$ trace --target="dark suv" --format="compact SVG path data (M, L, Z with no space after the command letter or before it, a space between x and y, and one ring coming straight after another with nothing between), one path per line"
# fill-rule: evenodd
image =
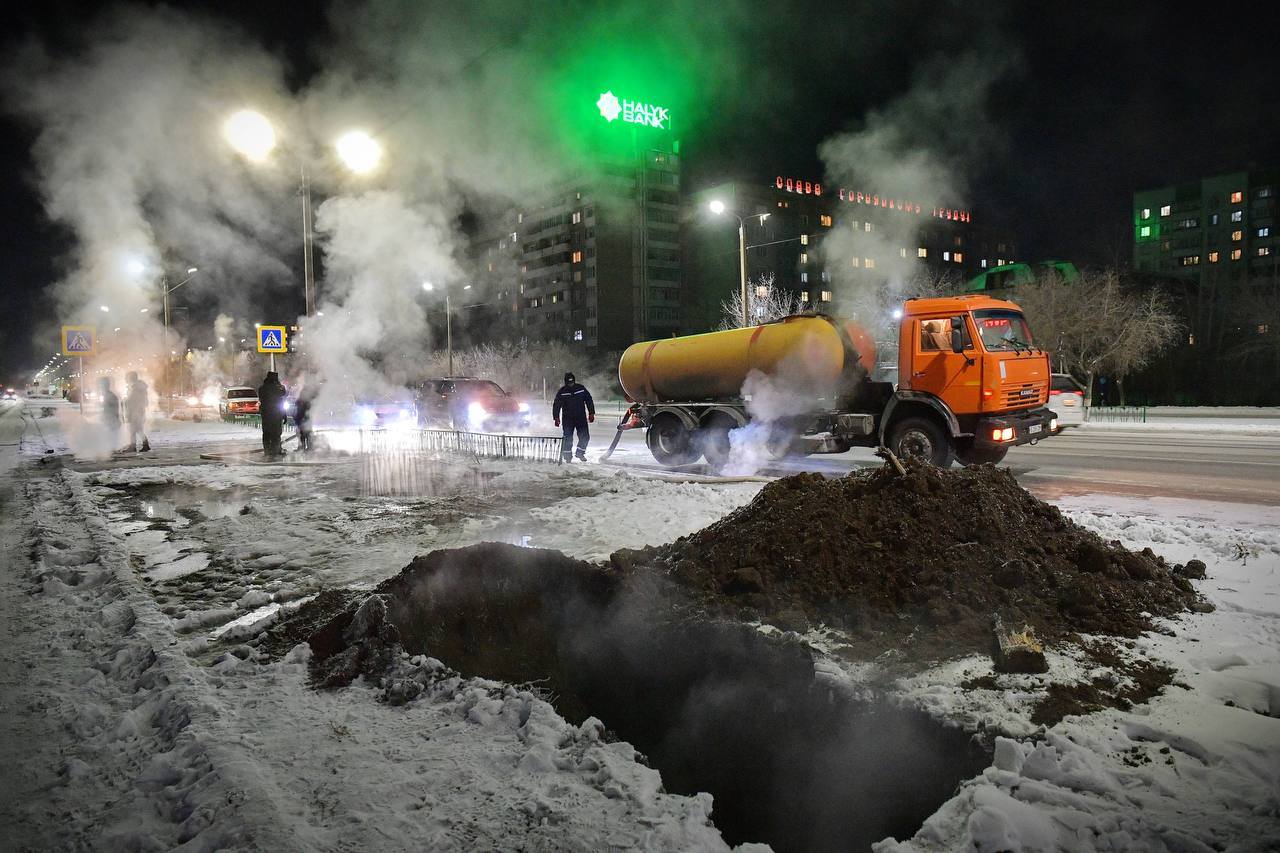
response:
M530 410L528 404L517 400L494 382L472 377L446 377L426 380L417 385L419 422L424 426L469 431L497 432L514 429L527 429L530 423Z

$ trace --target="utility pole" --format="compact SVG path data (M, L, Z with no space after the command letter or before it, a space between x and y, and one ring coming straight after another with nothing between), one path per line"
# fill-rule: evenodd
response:
M302 198L303 227L304 271L304 289L305 313L308 318L316 314L316 301L313 259L313 229L310 186L305 164L300 162L300 174L301 180L300 191Z

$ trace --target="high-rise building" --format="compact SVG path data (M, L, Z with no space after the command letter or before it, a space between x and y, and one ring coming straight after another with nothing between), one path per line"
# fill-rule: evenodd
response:
M681 209L681 160L679 143L672 133L666 109L615 97L611 91L600 95L597 133L608 136L608 144L597 146L589 162L534 193L473 247L474 262L489 281L485 291L500 306L499 317L511 336L540 340L554 340L599 351L620 350L636 340L670 335L682 328Z
M1225 174L1183 184L1136 192L1133 196L1134 245L1133 266L1140 271L1193 280L1206 287L1247 279L1276 278L1280 252L1276 237L1276 194L1280 187L1280 172L1273 170Z
M686 270L688 331L704 331L720 323L720 304L739 287L738 217L745 223L747 278L752 281L772 279L774 287L799 295L808 308L839 313L861 288L891 286L892 280L924 270L965 280L984 270L1016 260L1016 245L1006 232L974 224L971 211L880 193L874 188L858 189L826 186L813 181L777 176L767 181L726 183L690 197ZM707 209L710 201L721 200L729 214L718 218Z

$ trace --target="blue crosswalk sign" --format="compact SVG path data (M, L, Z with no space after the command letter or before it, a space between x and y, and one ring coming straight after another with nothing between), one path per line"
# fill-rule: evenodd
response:
M258 341L257 350L261 353L274 353L278 354L287 353L287 331L285 326L259 326L258 331Z

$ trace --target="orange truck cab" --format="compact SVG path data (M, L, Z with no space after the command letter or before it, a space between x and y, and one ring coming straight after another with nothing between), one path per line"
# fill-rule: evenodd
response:
M880 420L880 440L896 452L927 457L940 464L950 461L944 445L949 445L956 458L965 463L1000 461L1010 447L1038 441L1051 433L1055 414L1045 407L1049 397L1050 369L1048 354L1036 345L1021 309L1012 302L982 295L908 300L903 307L899 330L898 385Z

